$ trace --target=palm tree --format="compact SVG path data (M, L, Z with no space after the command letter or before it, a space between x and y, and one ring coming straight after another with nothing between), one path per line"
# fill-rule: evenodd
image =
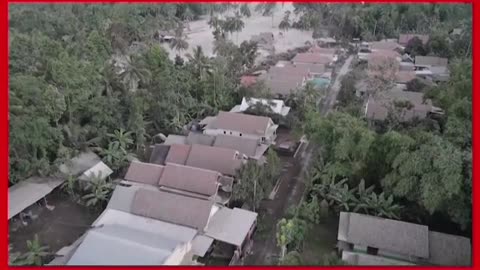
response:
M242 6L241 4L240 11L241 15L248 18L251 16L251 12L249 7L248 4L243 4Z
M186 56L187 58L194 68L195 74L197 76L201 79L199 80L204 80L206 77L211 67L209 60L204 54L201 46L197 46L197 47L193 49L193 54L187 54Z
M151 75L150 71L144 67L143 61L138 57L134 55L127 57L127 60L124 71L120 74L122 81L124 85L129 91L134 92L138 89L139 82L147 83L150 81Z
M290 19L289 17L291 12L290 11L286 11L284 16L281 22L280 21L279 28L283 31L287 31L288 33L288 30L291 26Z
M184 12L182 18L184 20L187 22L187 27L190 31L190 23L193 19L194 18L194 14L192 13L191 9L187 7Z
M244 22L241 19L241 15L237 12L235 16L233 17L228 17L225 25L227 29L226 30L231 33L235 32L237 33L236 37L237 45L238 43L238 35L239 33L245 26Z
M183 32L183 25L179 24L179 25L175 31L175 37L170 44L171 49L173 49L178 52L188 49L188 42L186 41L186 37Z

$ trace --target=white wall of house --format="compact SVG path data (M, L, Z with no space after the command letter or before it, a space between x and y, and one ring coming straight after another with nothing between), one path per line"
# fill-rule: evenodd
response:
M248 134L236 131L231 130L217 129L210 129L208 128L204 129L203 133L207 135L210 135L215 136L223 134L224 135L228 135L242 137L246 138L259 140L263 142L268 143L268 142L272 143L275 141L276 137L276 130L275 126L272 121L272 123L267 127L267 129L263 135L252 134Z

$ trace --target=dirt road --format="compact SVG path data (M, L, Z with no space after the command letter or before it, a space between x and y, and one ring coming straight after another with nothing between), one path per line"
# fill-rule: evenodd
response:
M286 216L289 207L298 205L302 198L305 190L304 173L310 166L312 154L315 150L315 145L310 144L305 151L303 158L296 159L292 158L282 158L284 166L282 173L282 177L279 189L274 199L262 202L259 212L260 217L259 226L261 226L258 233L254 236L254 243L252 251L250 255L246 257L244 265L276 265L279 257L280 250L276 243L276 225L279 220ZM340 87L341 78L348 72L353 56L349 56L339 71L334 82L331 86L324 104L321 108L322 115L326 115L334 106Z

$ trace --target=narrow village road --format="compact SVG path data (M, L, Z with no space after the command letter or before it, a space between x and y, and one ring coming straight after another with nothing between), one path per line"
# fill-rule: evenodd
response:
M342 77L350 71L350 66L354 56L350 55L345 61L345 62L339 71L332 86L331 87L327 97L324 103L324 106L321 107L321 111L322 115L326 115L334 106L341 86L341 81Z
M280 250L276 242L276 225L279 220L286 216L289 207L298 205L303 197L305 187L304 174L308 169L310 165L312 155L316 148L315 144L309 144L301 158L296 159L292 158L288 158L282 159L284 166L282 173L280 186L274 200L265 200L260 207L259 212L263 216L260 220L260 224L265 232L259 232L254 237L254 244L250 255L245 258L244 265L275 265L279 256ZM348 73L353 56L349 56L339 71L332 86L331 86L324 104L321 108L322 115L326 115L332 109L335 104L341 84L341 78Z

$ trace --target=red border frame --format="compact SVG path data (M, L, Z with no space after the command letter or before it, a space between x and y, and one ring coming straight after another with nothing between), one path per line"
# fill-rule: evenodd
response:
M61 3L65 4L70 3L74 4L89 3L109 3L113 2L130 3L167 3L191 2L210 3L215 2L220 3L225 1L212 0L194 1L190 0L180 1L163 1L159 0L155 1L135 0L91 0L83 1L61 0L0 0L0 26L1 30L0 47L0 81L2 91L0 98L0 108L4 113L0 112L0 124L1 128L0 143L0 149L1 153L0 158L0 171L5 178L0 183L0 189L6 192L8 189L7 178L8 180L8 143L9 135L8 131L9 127L8 122L8 10L9 3ZM460 0L456 1L448 0L427 1L417 0L404 1L398 0L366 0L363 2L388 3L463 3L472 5L473 34L472 45L472 59L473 63L480 63L480 55L474 48L480 44L479 24L480 19L473 16L475 14L479 15L480 3L475 3L475 0ZM479 131L480 107L476 107L472 105L473 115L472 146L473 144L473 178L475 179L480 173L480 162L479 151L480 144L475 142L478 138ZM480 256L477 229L480 217L472 209L472 223L473 228L472 236L473 240L472 249L472 268L480 268ZM0 239L0 245L2 248L0 266L7 268L8 260L8 220L2 220L1 226L5 234ZM480 97L478 80L473 80L473 103L475 104ZM8 195L4 192L3 201L3 207L0 207L1 215L7 216ZM362 2L358 0L330 0L329 3L345 3ZM480 201L472 196L473 209L478 209ZM480 193L478 184L473 183L473 195ZM478 78L480 75L479 69L473 67L473 78ZM93 268L91 267L54 267L57 269L67 269L71 268L82 269ZM247 267L253 269L261 269L276 268L275 266L261 267L263 266ZM378 269L400 269L405 267L371 267ZM327 267L325 268L346 269L350 269L353 267ZM194 267L183 266L175 268L189 269L193 269ZM433 269L437 267L420 267L415 268L428 269ZM146 267L127 267L130 269L142 269ZM23 269L36 269L36 267L19 267ZM116 269L119 267L101 267L104 269ZM324 2L322 1L292 1L295 2ZM458 268L468 268L466 267L447 267L443 269ZM280 267L283 268L308 268L306 267ZM243 0L237 2L259 2L257 1L248 1ZM204 267L204 269L211 269L219 267Z

